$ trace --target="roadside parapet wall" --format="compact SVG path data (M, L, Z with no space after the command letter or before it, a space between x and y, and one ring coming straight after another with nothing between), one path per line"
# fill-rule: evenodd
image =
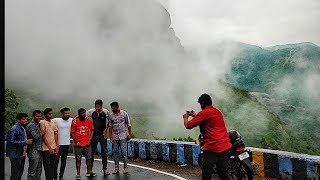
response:
M251 153L253 162L257 163L260 167L254 172L261 177L265 177L287 179L296 179L300 180L305 179L319 179L320 167L320 156L314 156L305 154L301 154L283 151L265 149L255 148L248 147L248 149Z
M260 166L253 172L260 177L286 179L295 179L299 180L306 179L311 179L320 180L320 156L315 156L282 151L247 147L252 159L251 160ZM198 166L198 156L200 152L200 146L191 142L167 141L140 139L131 139L128 143L128 158L138 158L146 160L152 160L162 162L169 162L191 166ZM107 140L108 146L108 154L112 156L112 145L109 139ZM100 154L101 150L100 144L98 144L97 150ZM4 146L6 146L6 142L4 142Z
M259 165L259 168L254 171L255 174L261 177L277 178L282 179L319 179L320 167L320 156L314 156L289 152L274 150L247 147L252 159L251 160ZM152 160L162 162L169 162L191 166L198 166L198 156L200 152L200 146L191 142L167 141L156 140L138 139L131 139L128 143L128 158L138 158L146 160ZM108 154L112 155L112 145L108 139ZM100 149L98 146L98 150L100 153Z

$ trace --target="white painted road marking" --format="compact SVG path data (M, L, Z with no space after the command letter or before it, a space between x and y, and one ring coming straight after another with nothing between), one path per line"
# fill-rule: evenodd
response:
M180 180L188 180L184 178L176 175L174 174L169 173L155 169L147 167L139 166L140 165L129 164L128 162L128 166L130 166L134 167L148 170L156 172L162 174L170 176ZM102 161L102 159L93 159L97 161ZM114 163L114 161L107 160L109 161L107 162ZM72 158L76 158L73 156L68 156L68 157ZM121 165L124 165L122 164L124 163L120 162ZM85 159L83 156L82 159Z

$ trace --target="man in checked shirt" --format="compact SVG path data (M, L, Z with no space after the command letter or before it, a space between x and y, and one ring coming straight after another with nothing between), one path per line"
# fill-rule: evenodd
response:
M28 153L27 153L29 161L28 175L27 179L30 180L41 180L42 166L42 133L40 129L40 123L39 123L42 118L42 113L40 110L37 110L33 111L33 120L28 124L26 128L28 137L32 139L33 139L33 143L30 145L28 145Z
M110 126L110 140L112 144L113 142L113 152L115 164L115 169L113 173L114 174L118 174L119 172L119 166L120 154L119 150L121 150L121 154L123 155L124 163L124 168L123 173L126 174L128 173L127 160L128 162L127 151L127 140L131 139L132 138L131 127L130 119L126 111L120 109L119 106L118 102L113 102L109 105L111 106L112 112L110 115L109 128Z

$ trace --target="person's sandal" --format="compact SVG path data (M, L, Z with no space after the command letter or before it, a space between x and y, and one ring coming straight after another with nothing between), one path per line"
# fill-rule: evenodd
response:
M128 172L128 168L124 168L123 173L123 174L127 174Z
M86 175L86 177L96 177L97 176L96 173L92 172L88 172Z
M114 174L119 174L119 170L115 170L111 173Z
M81 180L81 176L80 175L76 175L76 180Z
M105 169L104 172L104 176L110 175L110 171L109 173L107 169Z

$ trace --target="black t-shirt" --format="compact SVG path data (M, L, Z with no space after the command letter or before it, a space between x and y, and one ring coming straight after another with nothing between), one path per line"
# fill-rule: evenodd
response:
M94 129L94 135L103 135L103 131L108 127L109 121L109 111L105 109L103 109L103 111L99 113L94 109L94 111L90 110L88 110L87 115L87 117L91 117L93 121Z

